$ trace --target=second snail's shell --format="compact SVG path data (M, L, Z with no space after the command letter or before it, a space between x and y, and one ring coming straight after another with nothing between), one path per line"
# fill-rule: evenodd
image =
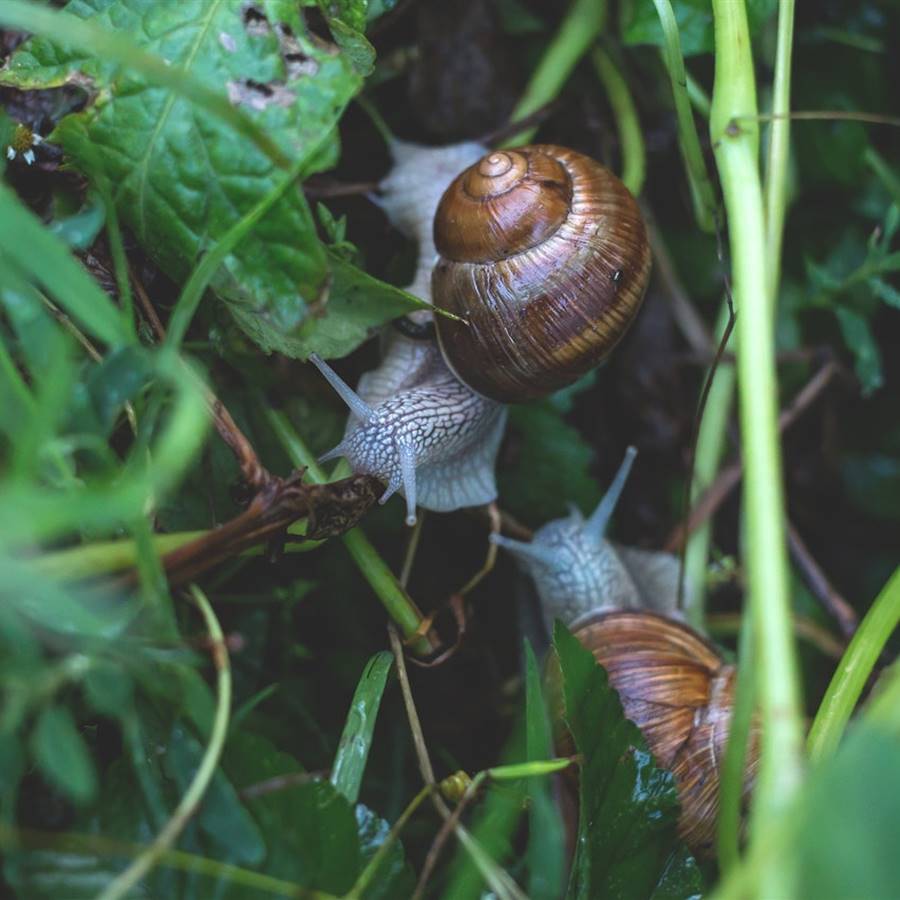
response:
M459 175L445 192L435 216L434 235L439 257L432 276L432 302L467 322L436 315L437 332L446 360L462 380L479 393L502 402L514 402L544 396L578 379L610 352L623 335L639 307L649 276L650 254L646 231L637 203L622 183L606 167L575 151L552 145L536 145L492 152Z
M736 669L724 663L714 648L684 624L647 611L600 612L573 632L606 670L610 683L618 693L626 716L639 727L658 763L671 771L675 779L681 808L678 826L681 837L696 854L710 855L714 844L719 801L720 771L727 743L733 706ZM749 796L758 761L758 736L754 728L744 776L744 798Z

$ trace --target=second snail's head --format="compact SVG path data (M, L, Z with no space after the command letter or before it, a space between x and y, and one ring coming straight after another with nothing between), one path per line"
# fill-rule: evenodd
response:
M575 507L567 518L551 521L536 531L530 544L492 535L493 542L513 553L535 582L545 620L551 632L554 619L560 619L571 630L598 610L628 608L639 604L638 591L629 572L605 536L606 529L626 482L636 454L635 447L629 447L622 463L608 490L593 513L586 519Z
M645 226L636 201L624 185L606 167L575 151L552 145L536 145L490 152L457 176L444 193L434 219L434 238L439 257L432 275L433 303L465 321L437 315L436 326L444 356L459 378L481 394L502 402L516 402L546 395L577 380L609 354L627 330L640 305L649 278L650 254Z

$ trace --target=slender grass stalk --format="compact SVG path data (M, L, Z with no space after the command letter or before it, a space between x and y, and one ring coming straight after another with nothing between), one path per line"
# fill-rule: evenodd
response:
M687 89L686 74L678 27L670 0L653 0L662 26L665 42L665 52L664 57L671 83L678 126L678 137L680 150L686 168L696 222L703 231L712 232L715 226L715 215L717 206L714 190L707 171L696 126L694 121Z
M758 127L751 119L738 128L734 121L737 116L756 116L757 107L751 45L743 0L713 0L716 54L711 123L711 136L727 211L737 322L737 368L744 467L744 518L748 597L754 620L757 690L762 712L762 754L755 796L752 837L760 835L788 808L802 779L802 718L796 656L791 625L782 471L777 420L778 403L772 307L769 301L763 204L758 165L759 146ZM784 891L785 882L766 885Z
M832 755L837 748L846 726L870 675L889 638L900 623L900 567L898 567L877 597L855 633L833 676L818 710L808 737L808 750L811 762L820 763Z
M163 851L158 860L159 864L172 869L228 882L231 886L244 888L249 892L246 896L254 898L262 894L309 900L333 900L332 896L324 892L309 890L298 884L180 850ZM47 850L62 854L83 855L86 859L92 857L137 856L146 849L145 845L110 838L99 835L73 832L46 832L33 829L14 828L0 821L0 849L11 853L20 848Z
M696 441L691 497L692 504L714 480L724 451L734 394L735 374L733 365L720 362L709 389ZM700 632L705 631L706 576L713 523L707 520L690 535L685 551L685 580L686 586L684 612L687 621ZM730 312L727 303L723 303L716 329L717 344L728 324Z
M354 560L361 573L368 582L403 635L417 654L427 654L433 649L427 639L420 633L425 621L422 614L360 528L356 527L342 536L342 541ZM283 413L270 409L265 413L272 428L294 466L307 468L306 477L316 484L325 484L330 480Z
M196 810L211 781L219 761L227 732L231 701L231 675L228 651L220 625L210 604L198 587L192 587L192 595L204 618L212 647L212 653L217 672L217 705L208 744L196 773L172 816L151 844L98 895L98 900L119 900L127 895L159 860L163 853L170 849Z
M372 881L382 863L408 821L418 808L435 790L435 785L426 784L413 798L395 822L388 835L360 874L350 891L345 895L344 900L357 900L362 897Z
M790 143L790 100L792 48L794 21L794 0L779 0L778 31L772 105L773 120L770 124L765 187L766 234L766 251L768 267L768 288L770 300L774 308L780 276L780 265L784 225L787 202L787 180Z
M621 180L634 196L640 195L645 179L646 166L644 141L635 105L626 81L610 56L604 49L597 47L592 54L592 62L603 85L615 118L620 141L622 163Z
M753 624L751 616L743 616L738 651L738 666L729 737L720 772L720 801L716 840L717 857L723 874L727 875L738 865L740 858L739 850L743 785L749 737L754 710L755 654L753 644Z
M694 77L687 71L685 73L685 82L690 102L696 112L706 119L710 117L711 103L709 95ZM662 59L665 60L664 54Z
M546 48L511 116L512 122L524 118L550 102L556 97L577 64L600 33L605 23L607 10L605 0L573 0L571 5L558 30ZM537 129L533 126L509 137L503 145L509 147L527 143L531 141Z

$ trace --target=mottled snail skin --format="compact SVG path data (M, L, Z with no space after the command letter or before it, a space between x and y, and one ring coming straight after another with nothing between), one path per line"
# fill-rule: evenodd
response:
M382 503L399 490L407 500L407 524L415 524L415 506L440 512L489 503L497 497L494 466L506 419L506 408L473 392L450 372L434 340L431 311L418 311L398 322L402 327L389 330L380 366L362 376L355 394L319 357L310 357L352 410L343 440L322 459L345 456L354 472L376 475L387 484ZM432 240L432 219L441 196L454 175L484 154L485 148L472 142L433 149L398 141L392 144L395 165L380 186L382 195L377 200L395 226L420 245L416 276L407 290L430 302L431 270L437 255Z
M344 456L354 472L375 475L387 485L381 504L399 490L407 500L407 524L416 524L415 506L438 511L450 511L463 507L487 504L497 497L494 466L506 419L506 408L471 391L450 373L433 341L410 338L394 331L380 367L364 375L355 393L320 358L311 358L352 410L344 438L323 460Z
M618 473L595 513L585 521L578 512L539 528L530 545L498 537L496 542L513 552L533 577L549 628L555 619L560 618L603 666L619 696L626 716L639 727L658 762L673 773L681 802L679 833L696 854L712 855L719 801L719 772L728 737L736 674L735 667L725 664L713 646L676 618L678 561L670 555L617 547L602 537L636 455L631 447ZM747 799L758 767L758 734L754 731L744 777L743 796ZM573 752L570 736L560 727L557 736L563 754Z
M544 396L578 379L609 354L628 328L640 305L649 276L650 253L646 230L637 203L621 182L604 166L577 152L550 144L491 152L455 178L441 200L434 221L434 239L439 258L432 276L433 303L467 321L469 325L438 315L435 322L442 350L452 370L476 391L501 402L517 402Z

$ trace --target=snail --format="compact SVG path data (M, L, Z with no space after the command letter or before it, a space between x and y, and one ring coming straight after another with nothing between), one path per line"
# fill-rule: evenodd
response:
M576 380L612 350L639 308L649 273L649 246L637 204L616 176L590 158L564 148L542 145L492 152L473 142L432 149L394 142L395 167L382 184L380 203L396 227L419 242L419 263L410 291L458 318L422 311L409 316L401 334L391 334L381 366L363 378L355 393L316 355L310 357L350 408L351 416L343 440L323 458L346 456L353 471L375 475L387 484L382 502L399 490L407 499L407 523L415 523L415 506L443 511L490 502L496 497L494 463L505 423L505 404L542 396Z
M604 533L625 484L637 451L630 447L611 485L594 513L586 519L576 510L568 518L552 521L538 530L530 544L492 535L492 540L514 554L534 580L547 627L559 618L606 669L610 684L617 690L626 716L639 727L659 764L673 772L680 801L679 834L695 853L709 856L713 848L719 802L719 770L729 734L736 675L735 667L724 662L714 646L681 621L676 608L678 563L671 555L623 548L606 540ZM743 798L747 800L757 771L759 737L754 727L744 775ZM560 729L561 751L571 753L571 739Z

